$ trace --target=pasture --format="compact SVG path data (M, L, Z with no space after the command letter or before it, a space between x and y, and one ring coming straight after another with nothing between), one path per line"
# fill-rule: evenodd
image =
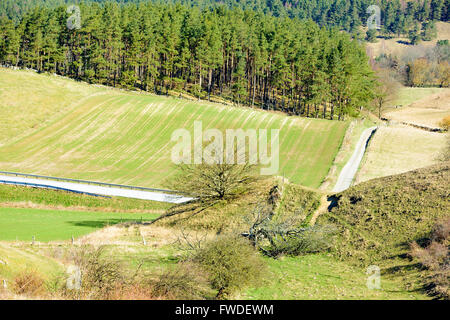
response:
M384 117L393 120L434 128L438 127L443 118L450 115L450 88L402 88L399 93L397 104L403 106L396 109L390 110L384 114Z
M157 214L145 213L91 212L60 210L32 209L31 208L0 208L0 240L7 241L31 241L34 235L36 241L42 242L62 240L69 240L72 236L77 237L90 233L106 226L124 222L136 222L152 220L158 216Z
M257 300L261 299L312 300L334 299L339 300L382 299L394 300L399 299L411 300L428 299L423 293L404 290L401 278L383 274L381 282L381 289L373 290L367 288L367 276L364 269L346 263L324 254L313 254L308 256L296 257L283 257L277 260L273 259L267 259L270 276L266 277L259 287L248 289L240 298L244 299Z
M372 179L402 173L435 164L439 161L446 144L446 138L445 134L427 131L403 125L389 125L385 126L380 126L370 142L364 158L361 164L360 169L356 176L356 183L358 183Z
M450 23L441 21L436 23L437 33L437 38L430 41L422 41L416 45L409 45L409 39L405 38L395 38L387 39L379 38L376 43L366 43L367 50L368 55L374 58L382 54L391 55L399 57L419 57L426 50L431 47L435 46L438 40L444 40L450 38Z
M0 169L4 170L135 185L158 187L164 186L166 180L175 174L176 168L171 159L171 149L177 143L170 140L172 133L178 129L188 129L193 135L193 124L197 119L202 121L203 129L216 128L222 131L229 129L280 129L280 166L278 174L286 177L292 182L315 188L319 187L326 176L343 140L349 122L291 117L282 114L247 108L240 108L204 102L195 102L173 97L166 97L91 86L70 80L27 72L2 69L0 74L1 82L6 84L0 94L0 105L2 109L16 99L23 102L22 108L9 107L10 116L3 118L0 140L6 141L0 149ZM18 130L23 117L34 119L29 130ZM24 115L24 108L30 105L36 106ZM22 135L17 139L13 139L10 131ZM26 93L16 88L20 85L28 89ZM26 96L35 97L29 102L25 101Z

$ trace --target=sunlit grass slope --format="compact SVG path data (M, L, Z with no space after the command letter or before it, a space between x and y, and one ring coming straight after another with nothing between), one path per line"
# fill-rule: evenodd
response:
M139 213L163 213L165 209L169 208L172 204L154 201L143 200L130 198L116 197L109 198L92 196L62 191L16 186L0 184L0 207L36 208L47 209L87 211L116 212Z
M399 125L390 125L388 126L380 126L373 138L370 142L365 156L361 164L360 169L356 177L356 182L358 183L372 179L406 172L438 163L446 144L446 138L445 134L427 131L407 126Z
M81 102L84 97L100 92L99 88L82 84L75 81L53 76L45 75L39 75L33 72L19 72L4 68L0 68L0 146L5 143L36 129L40 128L44 123L56 117L59 117L76 104Z
M0 240L12 241L16 240L23 241L31 241L34 235L36 241L69 240L72 236L78 237L89 233L106 226L129 221L131 222L150 221L157 217L157 214L147 213L123 213L109 212L105 213L99 212L63 211L25 208L0 208Z
M27 248L21 248L10 245L4 243L0 243L0 259L5 263L0 265L0 280L7 280L7 285L11 288L14 277L18 274L25 271L30 272L34 271L46 280L49 280L49 278L64 271L63 267L54 260L36 253L31 250L27 250ZM0 298L1 296L1 290L0 292Z
M340 300L358 300L362 299L373 300L411 300L428 299L425 294L419 291L405 290L401 278L389 275L383 275L380 289L375 290L367 288L367 276L366 269L350 265L324 254L313 254L300 257L284 257L280 259L266 259L269 266L269 275L261 283L259 287L249 289L239 298L256 300L260 299L311 300L333 299Z
M95 87L51 76L31 74L27 72L1 69L0 79L0 110L3 121L0 138L7 141L0 149L0 170L14 171L146 186L159 186L176 171L171 161L171 148L176 144L170 140L175 129L186 128L193 134L193 124L196 119L203 121L203 129L214 128L220 129L255 128L280 129L280 169L277 175L284 175L293 182L312 187L318 187L325 177L341 144L348 122L307 119L247 108L240 108L174 98L128 92ZM13 139L14 134L19 134L17 119L37 119L45 114L50 119L19 139ZM25 107L9 108L8 116L4 118L5 101L23 101ZM21 86L29 89L24 91Z

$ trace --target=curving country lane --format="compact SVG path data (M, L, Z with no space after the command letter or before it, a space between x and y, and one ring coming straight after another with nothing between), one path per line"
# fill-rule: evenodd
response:
M334 187L333 192L340 192L345 190L350 187L357 172L360 164L362 160L367 147L368 142L377 129L376 125L363 131L357 144L355 148L354 152L349 160L343 168Z

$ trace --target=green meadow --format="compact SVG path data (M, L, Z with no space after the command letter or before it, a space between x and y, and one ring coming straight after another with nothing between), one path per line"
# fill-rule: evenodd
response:
M340 147L349 122L302 118L248 108L242 108L170 97L166 97L91 86L71 80L27 72L0 69L0 108L8 110L8 117L2 119L0 158L0 170L13 171L145 186L161 187L177 170L171 159L171 150L175 143L170 140L174 131L181 128L189 130L193 137L193 125L196 120L202 121L203 129L216 128L222 131L229 129L280 129L280 166L278 174L286 177L292 182L315 188L319 187L326 176ZM17 87L27 88L27 93L17 91ZM24 110L28 103L32 106L25 115ZM19 107L14 103L18 98L22 103ZM14 132L17 139L4 132ZM28 102L24 96L34 97Z
M0 170L48 175L163 188L167 180L176 173L176 166L171 163L172 133L178 129L188 129L193 136L194 121L202 121L203 129L280 129L280 168L278 174L303 187L287 184L279 201L278 214L297 214L299 207L307 223L320 205L321 193L316 190L327 176L334 162L333 175L337 175L350 154L361 131L370 124L363 121L356 121L344 140L350 121L333 121L295 117L267 111L132 92L84 84L68 79L22 71L13 71L0 68L0 106L7 116L0 119ZM107 234L108 239L126 243L106 245L106 254L124 264L130 274L140 268L155 276L175 267L185 254L181 247L174 245L180 236L180 229L167 225L130 224L117 228L104 228L127 222L151 221L163 213L170 205L161 203L116 197L110 199L41 189L0 185L0 257L9 264L0 267L0 277L12 281L20 269L35 269L47 279L64 269L64 259L58 258L57 251L65 252L71 250L70 239L92 234L84 238L86 244L99 245ZM392 274L382 274L381 290L369 290L366 285L367 276L364 267L341 261L328 252L295 257L283 256L277 259L263 257L267 270L257 286L246 288L230 298L245 299L427 299L421 291L405 290L402 278ZM271 187L269 183L238 201L218 205L185 222L185 227L199 236L216 234L210 226L230 224L252 210L254 203L265 200ZM34 237L41 245L29 245ZM148 244L142 245L142 235ZM100 233L90 233L103 228ZM337 155L342 146L341 155Z
M312 254L307 256L295 257L283 257L279 259L272 259L266 258L269 267L268 274L259 286L247 290L241 298L255 300L276 299L287 300L338 299L347 300L373 299L404 300L428 299L423 293L405 290L401 278L390 275L382 275L380 289L368 289L367 284L367 276L364 268L353 266L325 254Z
M34 235L36 241L43 242L61 240L67 240L74 236L75 238L92 232L99 228L124 222L136 222L152 220L158 216L157 214L145 213L90 212L57 210L35 209L29 208L0 208L0 240L7 241L31 241Z

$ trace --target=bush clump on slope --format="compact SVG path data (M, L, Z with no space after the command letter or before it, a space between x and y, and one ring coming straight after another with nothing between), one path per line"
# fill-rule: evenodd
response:
M430 237L425 243L425 247L423 248L416 242L411 243L411 256L417 258L424 267L431 271L431 275L426 279L427 291L432 295L441 298L450 299L450 285L449 281L450 277L450 217L446 217L446 218L438 222L434 227Z
M229 236L221 236L207 243L193 254L192 261L200 266L209 276L209 280L213 289L217 290L217 298L221 299L234 292L253 284L260 280L265 266L264 262L248 241L241 237L227 235Z
M345 259L349 258L356 259L361 264L366 265L379 262L385 259L403 255L407 252L412 241L419 241L428 237L434 224L442 217L450 215L449 187L450 177L450 162L447 161L438 165L398 175L372 180L361 184L336 195L336 206L328 213L319 218L319 223L330 222L338 226L340 230L338 240L335 244L334 252L341 258Z
M229 199L219 199L218 201L201 203L197 201L172 207L155 223L171 227L181 227L194 230L205 230L217 232L243 232L247 230L249 226L252 212L260 205L266 203L271 196L271 191L275 188L279 188L283 189L280 198L276 199L275 211L276 215L275 219L285 219L294 217L299 225L305 225L309 223L312 215L320 204L320 194L306 188L290 183L283 183L273 178L269 178L259 180L251 185L251 188L237 197Z

